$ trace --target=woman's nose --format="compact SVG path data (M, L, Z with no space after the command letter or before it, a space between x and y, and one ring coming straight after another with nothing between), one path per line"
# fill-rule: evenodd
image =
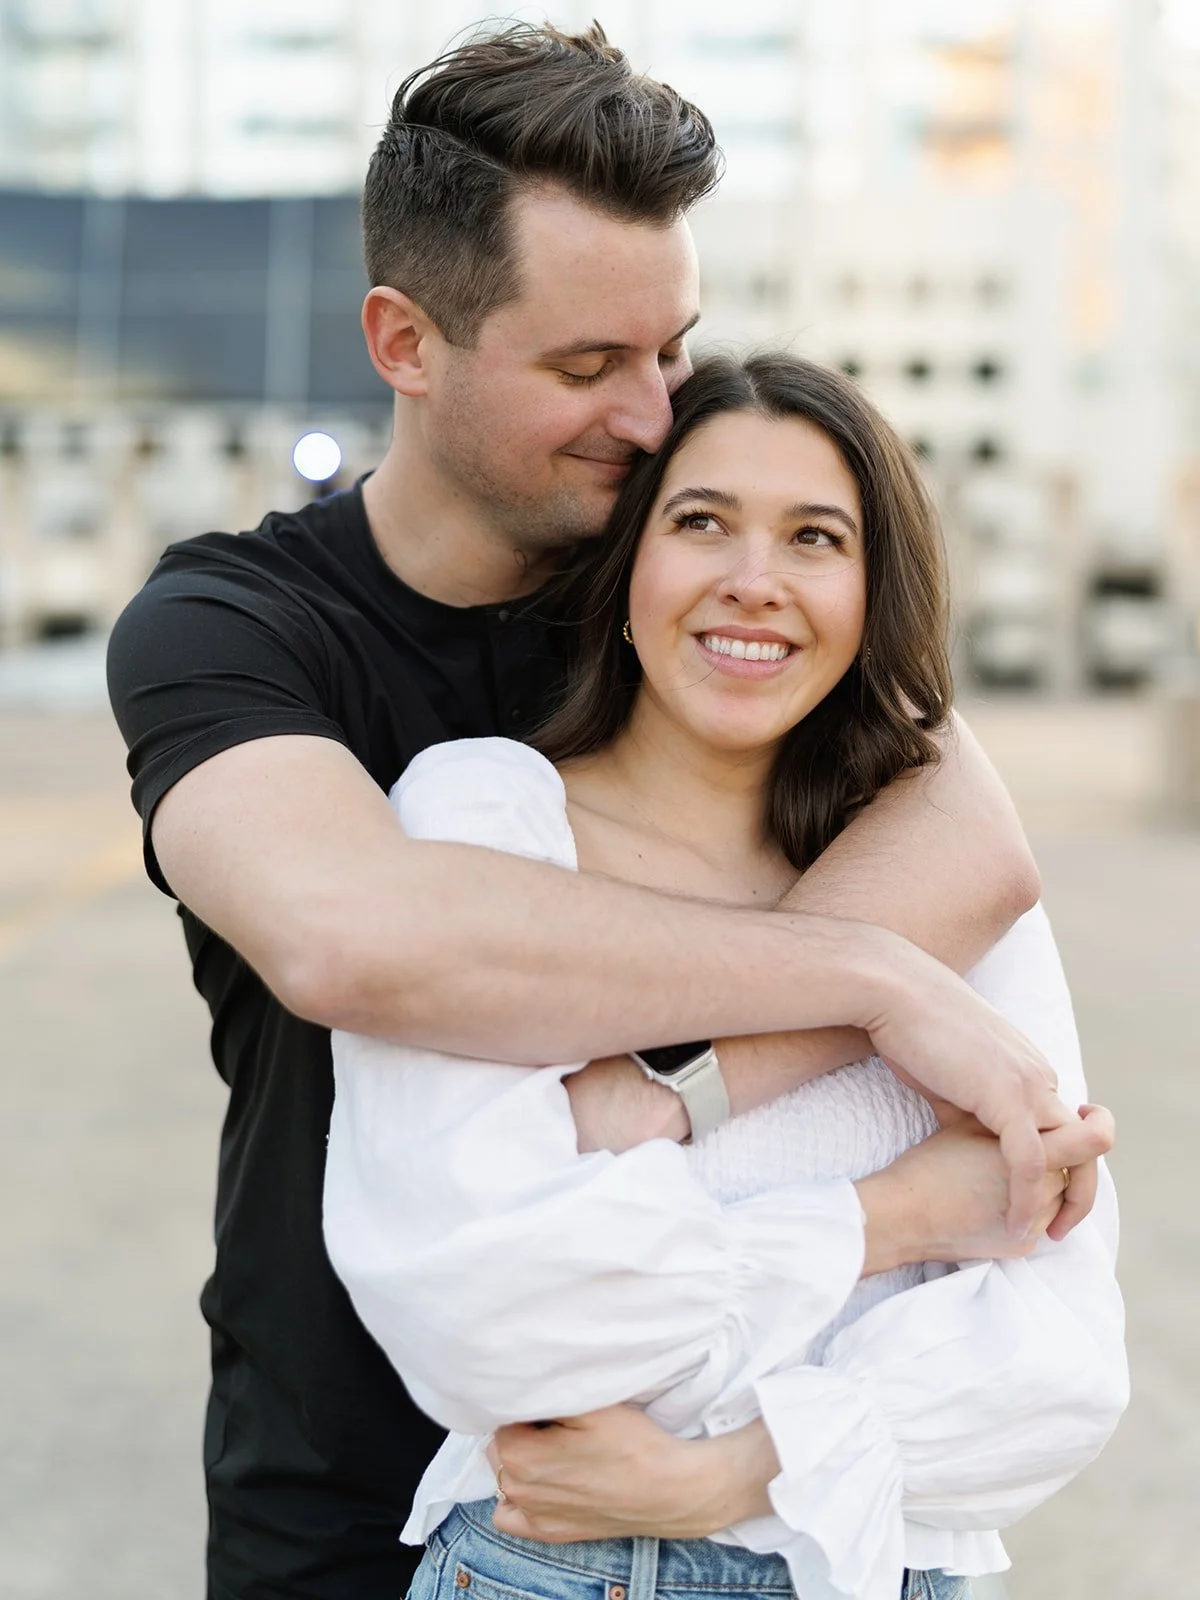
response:
M776 552L767 547L744 552L732 562L724 577L721 587L723 598L749 609L778 608L788 603L790 593L786 571Z

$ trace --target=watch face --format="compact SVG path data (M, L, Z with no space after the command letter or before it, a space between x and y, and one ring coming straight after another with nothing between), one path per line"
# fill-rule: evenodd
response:
M712 1047L710 1039L692 1042L639 1050L635 1053L651 1070L663 1076L671 1076Z

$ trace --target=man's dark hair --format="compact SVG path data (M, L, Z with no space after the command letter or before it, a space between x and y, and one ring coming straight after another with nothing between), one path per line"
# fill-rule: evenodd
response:
M668 86L633 72L624 54L611 45L595 22L585 33L570 36L552 27L520 25L472 38L407 78L394 96L389 122L369 165L362 205L365 258L370 282L402 290L418 303L450 343L471 345L486 315L521 292L510 214L514 195L539 183L553 184L615 218L668 225L714 188L722 160L708 118Z

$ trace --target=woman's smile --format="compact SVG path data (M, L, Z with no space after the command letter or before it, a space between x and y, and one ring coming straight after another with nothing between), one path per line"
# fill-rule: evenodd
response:
M740 411L716 416L700 425L679 448L668 465L633 563L629 591L630 630L643 673L634 719L643 732L669 724L702 748L734 761L777 744L825 697L851 666L861 646L866 596L861 504L856 483L833 440L807 420Z
M736 630L727 626L718 631L706 632L695 636L698 650L703 660L715 670L732 677L754 680L770 679L780 676L800 652L800 647L771 634Z

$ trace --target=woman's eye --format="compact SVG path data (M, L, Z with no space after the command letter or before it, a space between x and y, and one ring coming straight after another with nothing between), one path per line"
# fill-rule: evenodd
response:
M686 528L694 531L707 532L720 531L721 526L717 519L709 513L685 513L676 518L676 525L681 528Z
M799 529L795 536L797 542L806 547L841 546L844 541L841 536L824 529L813 527Z

